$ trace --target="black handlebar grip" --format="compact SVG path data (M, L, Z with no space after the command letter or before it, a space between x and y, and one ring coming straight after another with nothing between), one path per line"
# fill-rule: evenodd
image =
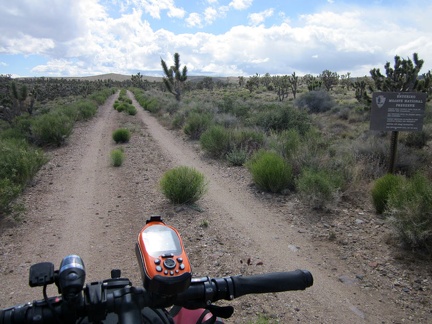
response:
M234 286L234 297L236 298L248 294L266 293L287 291L296 290L303 290L313 285L313 276L308 270L296 270L289 272L280 272L249 276L234 276L232 279Z

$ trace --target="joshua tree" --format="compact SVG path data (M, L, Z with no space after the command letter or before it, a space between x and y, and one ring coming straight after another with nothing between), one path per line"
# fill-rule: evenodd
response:
M296 99L296 95L298 88L298 87L300 84L300 83L298 75L297 77L294 71L290 77L289 75L289 83L291 90L293 94L294 99Z
M386 76L382 75L379 69L372 69L370 73L374 81L376 90L383 91L398 92L421 91L424 84L423 82L419 82L418 75L423 65L424 61L418 58L418 53L413 53L413 61L410 59L402 59L398 56L395 56L395 61L393 69L390 65L390 62L387 62L384 67ZM425 75L426 79L427 75Z
M324 70L320 76L319 77L327 91L328 91L332 90L333 86L337 85L339 81L339 76L336 72L332 72L328 70Z
M289 93L289 89L291 85L290 82L289 76L285 75L283 76L274 76L273 78L273 82L275 90L278 96L278 100L281 101L288 97Z
M183 83L187 80L187 68L188 67L184 66L181 72L180 65L180 56L177 52L174 55L174 65L168 68L164 60L161 57L161 63L165 76L163 79L163 81L168 91L174 95L177 101L180 101L183 87Z

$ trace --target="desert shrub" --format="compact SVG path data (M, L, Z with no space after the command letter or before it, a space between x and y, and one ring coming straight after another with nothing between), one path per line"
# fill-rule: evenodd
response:
M102 105L108 98L110 96L114 94L116 90L115 88L106 88L92 93L89 97L89 98L97 103L97 105Z
M6 179L0 179L0 214L9 212L11 203L20 193L22 189L22 186L18 184L13 183L10 179L4 178Z
M254 153L263 147L265 143L265 134L261 131L253 129L243 128L236 128L231 131L230 147L234 149L242 151L243 150L250 154Z
M46 161L46 158L41 150L32 148L25 140L7 139L5 140L0 140L0 179L9 179L16 184L25 185L36 173Z
M94 102L90 101L86 100L88 101L80 101L76 103L76 108L78 111L77 120L87 120L91 118L96 114L97 110L97 106Z
M330 94L326 91L319 90L321 91L313 91L307 92L301 95L295 102L296 106L302 109L307 109L311 113L320 113L328 111L334 107L335 103L333 99Z
M179 204L192 204L201 198L205 193L207 189L207 183L204 175L193 168L185 166L179 166L164 173L160 181L160 185L162 192L172 203Z
M16 127L13 127L0 131L0 140L5 139L9 139L26 140L26 137L21 130Z
M239 121L237 117L233 115L225 113L221 113L223 114L216 114L214 118L215 123L219 125L221 125L227 128L234 127L238 125L239 125Z
M388 201L390 195L393 190L398 190L402 180L401 176L396 175L392 174L386 174L374 182L371 192L373 204L377 213L382 214L386 209Z
M405 140L405 145L408 147L416 148L420 149L424 147L427 143L430 138L430 136L423 130L419 132L410 132L407 136Z
M144 108L148 111L152 113L157 113L161 108L159 101L155 98L151 98L145 102L145 106Z
M291 167L281 156L274 152L261 150L255 153L251 159L246 164L246 166L252 175L253 181L258 188L275 193L280 192L292 185L292 171Z
M198 139L200 138L202 133L211 125L212 121L212 115L203 113L192 113L186 118L185 123L183 129L184 133L190 137L192 139Z
M111 162L114 167L118 167L122 165L124 160L124 153L122 149L115 149L111 151Z
M128 107L128 104L124 102L120 102L116 105L115 109L119 112L122 112L127 111Z
M294 177L300 174L302 169L307 167L311 168L318 169L328 160L328 144L319 132L312 128L309 131L302 135L295 129L279 133L272 133L268 141L268 146L285 158L292 167L293 175Z
M201 147L206 153L215 158L219 158L225 155L229 151L230 147L230 138L231 138L229 130L228 130L222 126L218 125L214 125L209 128L201 135L200 139L200 143Z
M275 106L265 107L249 118L249 124L256 125L262 128L265 132L276 131L281 131L290 129L294 129L298 130L300 134L304 134L310 129L311 125L311 121L308 115L304 111L296 109L289 105L284 106L274 105Z
M335 172L331 172L327 170L316 170L307 168L302 170L302 172L296 180L296 189L303 201L313 208L320 209L326 208L337 202L339 195L339 190L342 183L341 177Z
M77 119L78 121L79 113L75 105L73 104L68 104L66 105L62 105L58 107L54 108L56 109L46 111L46 113L41 115L57 114L61 114L66 116L72 120L74 123Z
M131 104L130 103L127 107L127 110L126 111L128 114L133 116L137 114L137 111L135 107Z
M398 190L394 190L390 193L385 214L394 228L397 235L406 246L410 248L426 250L428 253L432 253L432 184L426 177L420 174L416 174L411 178L403 182L399 185Z
M234 166L242 166L246 161L248 157L248 152L246 149L240 148L233 148L226 154L226 158L229 163Z
M298 130L294 129L283 131L279 133L273 132L270 134L269 141L269 146L277 152L287 159L291 158L299 149L302 143L300 134L299 134Z
M125 128L120 128L116 130L115 130L112 135L113 140L117 143L125 143L129 141L131 137L131 134L129 130Z
M72 133L74 124L74 119L65 114L61 112L53 112L49 113L35 117L32 121L31 130L34 140L37 145L52 145L61 146L70 135Z

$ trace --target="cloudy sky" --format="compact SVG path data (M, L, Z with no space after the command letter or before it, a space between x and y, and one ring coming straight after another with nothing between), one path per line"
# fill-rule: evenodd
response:
M162 75L160 61L161 57L170 65L174 53L179 52L182 65L187 65L190 75L225 76L246 76L258 74L318 74L327 69L342 74L350 72L352 76L368 75L371 68L382 68L387 61L393 62L395 54L408 59L416 51L425 62L422 73L432 69L432 0L12 0L0 0L0 74L11 74L15 76L84 76L108 73Z

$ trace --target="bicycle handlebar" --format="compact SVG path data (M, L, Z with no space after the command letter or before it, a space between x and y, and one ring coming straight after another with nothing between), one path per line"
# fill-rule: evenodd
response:
M303 290L313 285L313 276L308 270L296 270L288 272L280 272L248 276L236 276L221 278L213 278L205 277L192 279L191 284L185 291L174 296L162 296L153 294L140 287L133 287L128 279L118 278L87 284L81 300L72 307L68 307L68 303L60 297L53 297L48 299L20 305L0 310L0 324L37 323L54 323L59 321L75 323L79 318L87 317L90 322L99 322L105 319L108 313L114 313L118 315L119 323L136 323L141 321L141 310L146 307L155 308L162 308L177 305L192 309L208 307L211 303L220 300L231 300L247 294L253 294L277 292L296 290Z

